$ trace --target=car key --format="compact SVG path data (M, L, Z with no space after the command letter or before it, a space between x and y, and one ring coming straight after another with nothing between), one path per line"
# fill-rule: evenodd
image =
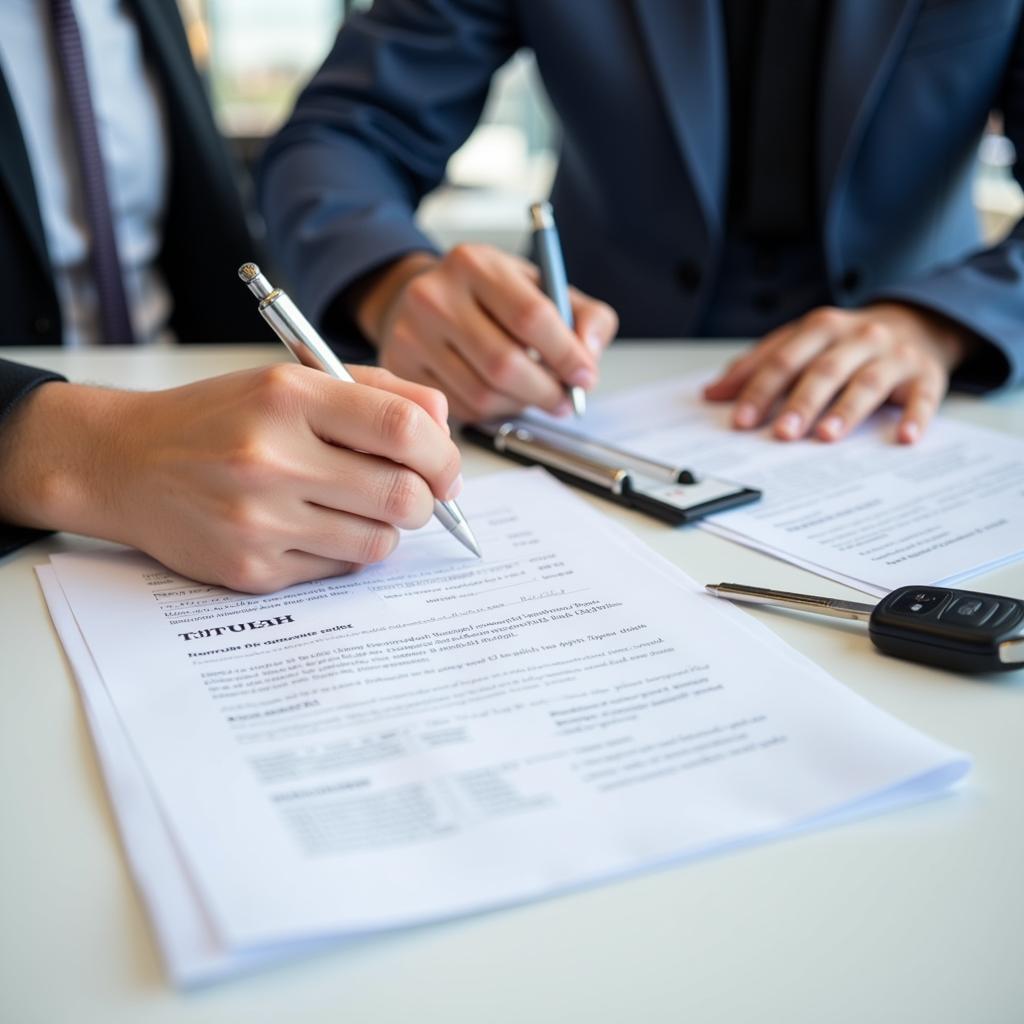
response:
M709 594L739 601L779 606L867 622L869 635L876 648L893 656L963 672L993 672L1024 668L1024 600L997 595L930 586L906 586L893 591L875 605L726 583L706 586Z

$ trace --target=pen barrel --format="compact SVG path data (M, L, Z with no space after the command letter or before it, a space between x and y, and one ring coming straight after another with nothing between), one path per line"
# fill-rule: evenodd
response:
M539 266L543 290L555 304L562 318L570 328L574 328L574 318L569 297L568 281L562 252L556 227L538 228L534 234L535 257Z
M337 379L349 382L354 380L339 359L304 316L286 293L276 290L260 303L260 313L298 361L306 366L326 372Z

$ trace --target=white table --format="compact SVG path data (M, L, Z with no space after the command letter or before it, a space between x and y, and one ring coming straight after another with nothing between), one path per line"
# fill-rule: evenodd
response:
M986 1024L1024 1020L1024 681L980 682L883 658L851 624L806 621L788 613L756 612L765 623L866 698L977 759L963 792L897 812L712 858L558 899L367 941L187 996L169 990L125 862L73 683L31 570L55 550L78 550L91 542L63 535L34 545L0 562L0 1022L39 1022L371 1022L762 1021ZM276 359L275 347L189 350L3 353L61 370L74 379L149 387L168 385ZM732 579L789 589L852 595L841 587L696 530L674 530L592 498L699 581ZM606 356L605 388L621 387L722 360L729 345L635 344L618 346ZM1024 400L1012 395L989 400L953 399L948 413L1024 435ZM977 588L1024 595L1024 567L1011 567L972 582ZM507 462L479 450L466 450L467 476L509 467Z

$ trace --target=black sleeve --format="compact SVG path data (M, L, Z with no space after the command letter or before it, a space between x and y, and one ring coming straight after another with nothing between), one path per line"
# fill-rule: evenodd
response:
M26 397L33 389L46 382L65 380L61 375L48 371L0 359L0 430L4 429L4 423L19 401ZM0 523L0 557L47 534L41 531Z

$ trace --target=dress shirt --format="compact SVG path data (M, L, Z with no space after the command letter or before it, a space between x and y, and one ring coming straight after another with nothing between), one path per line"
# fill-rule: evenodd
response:
M136 338L143 343L166 337L172 299L157 265L162 239L162 222L167 200L168 148L165 119L156 82L146 66L136 25L120 0L75 0L75 10L82 35L130 313ZM89 262L89 236L78 182L76 153L44 5L36 0L4 0L3 30L0 34L0 58L20 123L32 171L64 324L65 345L98 344L100 327L98 301Z

